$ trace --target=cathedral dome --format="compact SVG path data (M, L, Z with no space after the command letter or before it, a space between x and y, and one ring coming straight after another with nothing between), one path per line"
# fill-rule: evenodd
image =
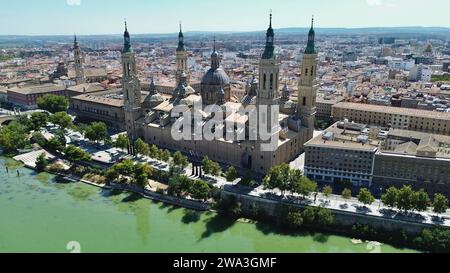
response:
M145 102L155 103L156 102L164 102L164 98L159 93L152 95L148 95L145 100Z
M224 70L220 68L215 69L211 68L204 76L201 83L203 85L218 85L222 86L231 84L230 83L230 79Z

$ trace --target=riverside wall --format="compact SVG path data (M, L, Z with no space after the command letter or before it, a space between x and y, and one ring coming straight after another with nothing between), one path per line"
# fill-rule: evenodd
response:
M424 228L432 228L434 225L391 218L373 216L360 213L355 213L339 210L332 210L335 216L335 224L341 226L350 228L356 224L361 224L370 226L377 229L382 229L386 231L396 231L401 230L407 233L416 235L421 233ZM302 209L306 207L306 205L296 204L284 201L279 201L227 191L222 191L222 198L227 198L231 196L235 197L237 201L241 203L241 207L244 213L253 214L256 206L259 213L263 212L266 217L276 219L279 213L279 209L280 205L285 205L289 207Z

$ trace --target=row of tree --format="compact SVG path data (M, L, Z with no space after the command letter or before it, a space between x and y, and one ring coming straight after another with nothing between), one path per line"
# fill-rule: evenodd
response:
M124 183L135 184L143 188L148 185L148 180L153 176L154 172L153 167L148 164L143 163L139 163L135 164L132 160L125 160L121 162L114 165L106 171L105 175L108 181L113 182Z
M281 191L283 196L284 196L286 192L296 193L306 197L317 190L317 183L310 180L305 176L303 174L301 170L291 169L288 164L283 164L273 167L263 180L263 184L266 189L278 189Z
M425 211L432 205L434 212L440 214L445 213L448 208L448 199L443 195L438 193L434 197L433 201L430 200L430 196L423 189L418 191L414 191L411 186L405 186L400 189L393 187L389 188L385 194L383 194L381 199L383 203L389 207L398 209L402 211L407 212L413 210L420 212Z
M211 196L211 192L212 192L211 188L205 181L201 180L190 180L187 176L183 175L175 175L170 179L169 184L168 193L171 195L180 197L188 195L195 199L207 201Z

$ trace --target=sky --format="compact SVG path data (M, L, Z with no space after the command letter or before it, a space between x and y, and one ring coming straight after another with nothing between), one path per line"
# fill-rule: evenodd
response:
M295 27L307 27L310 23L310 18L314 14L317 27L343 27L347 28L368 27L427 26L450 27L450 1L446 0L219 0L37 0L1 0L0 35L67 35L75 33L82 35L105 34L117 34L123 32L123 20L127 19L130 32L138 34L151 33L172 33L177 32L180 20L185 31L251 31L267 29L269 11L273 10L274 28Z

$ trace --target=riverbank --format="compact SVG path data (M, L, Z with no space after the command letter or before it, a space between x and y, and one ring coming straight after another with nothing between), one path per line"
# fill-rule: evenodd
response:
M8 221L0 222L0 252L28 252L35 253L44 252L67 253L66 245L71 241L79 242L83 253L111 252L168 253L273 253L368 253L373 251L368 243L353 245L350 237L336 236L321 233L293 232L289 233L271 225L259 222L253 223L243 223L209 212L199 212L153 202L133 194L95 187L82 183L56 183L54 175L38 174L28 169L15 166L9 164L13 173L7 174L4 169L0 169L0 190L2 194L0 198L0 212ZM381 253L394 253L417 252L413 250L392 247L388 245L381 245ZM15 177L16 167L21 172L21 177ZM1 163L5 163L4 158L0 158Z

